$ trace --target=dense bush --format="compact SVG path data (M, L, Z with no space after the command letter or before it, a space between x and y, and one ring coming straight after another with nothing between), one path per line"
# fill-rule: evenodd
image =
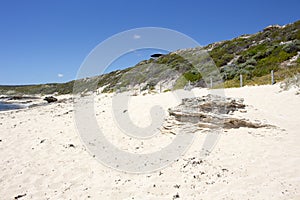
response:
M201 74L197 71L195 70L191 70L187 72L186 72L183 74L184 78L188 80L188 81L195 82L201 80L202 78Z

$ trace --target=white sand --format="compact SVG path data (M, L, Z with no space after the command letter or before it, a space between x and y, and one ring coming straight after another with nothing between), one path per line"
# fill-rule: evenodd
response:
M0 112L0 199L13 199L19 195L27 195L18 199L140 199L266 199L300 199L300 150L299 145L300 95L296 95L294 90L280 92L279 85L271 86L248 87L231 89L226 89L226 96L244 98L245 104L249 105L246 113L237 112L233 115L274 125L278 128L271 128L251 129L247 128L231 129L224 132L220 138L213 152L201 162L197 155L207 133L197 132L197 137L190 149L183 157L167 168L148 174L130 174L116 171L101 164L87 152L79 137L74 124L73 104L71 102L54 104L22 110ZM162 146L171 142L174 136L170 134L159 134L147 141L132 139L122 134L116 126L111 113L111 95L97 95L95 109L99 126L103 129L109 141L116 145L121 149L131 152L145 153L159 150ZM176 105L180 102L169 92L161 94L132 97L128 111L134 123L145 127L151 123L149 109L154 105L159 104L165 110ZM196 94L200 95L206 94L208 90L195 90Z

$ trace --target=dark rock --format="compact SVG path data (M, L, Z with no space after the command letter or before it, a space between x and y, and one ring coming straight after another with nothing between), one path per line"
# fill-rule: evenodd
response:
M52 96L48 96L50 97L46 97L43 99L49 103L56 102L58 99Z
M9 100L20 100L24 97L20 96L13 96L8 99Z

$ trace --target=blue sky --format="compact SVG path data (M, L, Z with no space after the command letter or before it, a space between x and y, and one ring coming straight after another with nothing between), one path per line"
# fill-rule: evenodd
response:
M255 0L249 1L218 1L176 0L170 1L156 0L146 1L138 0L116 1L112 0L108 1L46 0L28 0L24 1L10 0L1 0L0 6L0 85L17 84L27 84L57 82L65 82L76 78L77 71L89 52L101 42L115 34L134 28L145 27L162 27L175 30L188 35L202 45L223 40L231 39L242 34L258 32L270 24L278 24L283 25L300 19L299 14L300 0L272 1ZM115 61L111 69L128 67L148 58L150 54L158 50L147 50L145 51L136 51Z

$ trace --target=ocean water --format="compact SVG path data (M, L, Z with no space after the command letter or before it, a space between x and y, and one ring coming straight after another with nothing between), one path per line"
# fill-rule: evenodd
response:
M22 108L22 106L15 104L8 104L1 102L0 103L0 111L11 110L18 109Z

